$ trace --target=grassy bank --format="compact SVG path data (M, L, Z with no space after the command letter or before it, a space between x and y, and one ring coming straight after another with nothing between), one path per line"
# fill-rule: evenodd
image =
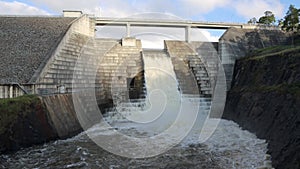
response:
M32 108L41 103L40 99L35 95L25 95L20 97L8 99L0 99L0 134L2 134L5 130L5 129L9 128L9 126L14 124L17 120L18 117L25 117L28 113L32 112Z

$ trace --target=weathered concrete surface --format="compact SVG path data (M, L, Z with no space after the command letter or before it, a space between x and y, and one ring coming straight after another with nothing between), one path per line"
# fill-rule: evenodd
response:
M294 51L277 54L265 57L249 59L238 60L234 70L234 77L231 89L228 94L224 115L224 118L233 120L240 124L243 128L255 133L258 137L267 140L269 152L272 156L273 167L283 169L300 168L300 94L300 49Z
M63 95L56 95L43 97L42 100L46 107L48 116L49 116L50 121L53 125L54 131L58 134L59 138L67 138L75 135L82 131L82 128L79 123L77 117L76 112L74 108L72 97L72 95L65 94Z
M236 60L245 57L249 53L257 49L269 47L271 46L282 45L287 43L287 36L282 31L278 30L265 30L255 29L257 30L249 29L245 29L229 28L222 36L219 41L219 54L225 71L227 82L227 87L229 90L231 82L233 73L234 64Z
M1 49L0 58L1 59L0 66L0 83L11 83L9 82L27 83L31 78L41 63L48 55L50 51L56 48L56 44L60 41L62 37L69 27L71 22L76 18L43 17L0 17L0 51Z
M170 56L173 64L175 73L182 93L185 94L195 94L207 97L211 97L212 93L212 88L211 83L208 72L201 58L198 57L198 55L192 48L189 44L183 41L165 41L165 45Z
M83 63L83 58L79 57L84 54L82 52L83 48L90 45L92 49L95 45L87 43L94 39L95 32L94 31L94 20L86 15L82 15L82 16L73 21L71 25L66 33L57 46L43 62L43 63L39 65L39 68L29 82L39 84L36 86L38 94L52 94L58 92L57 90L58 86L64 86L66 92L70 92L73 90L72 85L73 74L76 70L80 69L80 75L74 73L74 77L77 77L81 75L86 76L91 76L90 70L85 70L84 66L89 67L88 63L86 62ZM98 63L93 54L91 57L84 59L86 60L91 59L95 59L94 63ZM85 80L81 80L79 83L78 81L74 84L91 83L95 82L81 82ZM77 66L77 69L74 68Z
M105 92L105 98L109 100L113 100L115 102L124 101L128 101L130 94L128 91L130 87L136 88L137 91L143 91L138 89L143 86L143 68L144 68L141 51L142 51L141 41L134 38L124 38L121 43L117 44L101 57L101 61L99 64L98 70L96 78L100 80L101 84L103 84L103 89ZM131 87L130 85L134 81L139 82L139 84L133 84Z

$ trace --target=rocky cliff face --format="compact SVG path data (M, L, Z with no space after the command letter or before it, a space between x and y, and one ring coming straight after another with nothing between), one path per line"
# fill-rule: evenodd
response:
M258 57L247 58L237 61L235 67L232 85L232 89L228 92L225 110L223 117L227 119L233 120L240 124L243 128L255 133L259 137L267 140L269 144L269 152L272 157L273 166L280 169L289 168L300 168L300 80L300 48Z

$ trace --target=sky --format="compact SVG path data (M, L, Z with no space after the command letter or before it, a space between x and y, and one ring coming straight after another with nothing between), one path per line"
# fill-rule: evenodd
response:
M158 13L157 17L169 17L173 19L178 19L198 21L221 22L231 22L246 23L249 19L254 17L258 18L264 15L264 12L268 10L273 12L275 15L277 20L283 18L288 9L289 5L293 4L296 8L300 8L300 0L83 0L5 0L0 0L0 15L62 15L62 10L80 10L85 13L92 14L96 16L121 18L126 17L139 16L145 14L149 14L146 16L156 16L152 13ZM202 33L207 37L208 41L216 41L222 33L222 31L203 30ZM161 30L162 34L169 31L167 30ZM180 40L183 36L182 34L178 36Z

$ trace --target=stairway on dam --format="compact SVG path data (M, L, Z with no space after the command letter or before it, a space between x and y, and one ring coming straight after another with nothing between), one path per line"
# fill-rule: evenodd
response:
M198 94L202 97L212 97L212 86L209 74L203 62L196 52L190 47L188 43L181 41L166 41L166 46L172 60L177 78L181 89L183 94Z
M58 84L60 85L64 85L66 92L70 92L73 90L77 90L86 88L93 85L97 88L103 87L101 81L95 79L97 69L100 65L100 60L104 57L103 55L115 45L117 44L117 40L105 40L97 39L95 40L86 36L78 34L73 34L67 41L66 43L60 51L58 55L56 55L53 61L45 72L45 74L40 80L41 84L45 85L44 89L48 90L49 93L54 92L56 89ZM74 87L72 85L75 79Z
M197 42L193 41L195 42L190 42L189 45L193 50L197 52L198 56L205 67L209 76L213 92L212 92L213 94L215 90L214 87L216 85L218 70L219 72L219 67L221 66L221 62L218 53L218 43L208 42Z

